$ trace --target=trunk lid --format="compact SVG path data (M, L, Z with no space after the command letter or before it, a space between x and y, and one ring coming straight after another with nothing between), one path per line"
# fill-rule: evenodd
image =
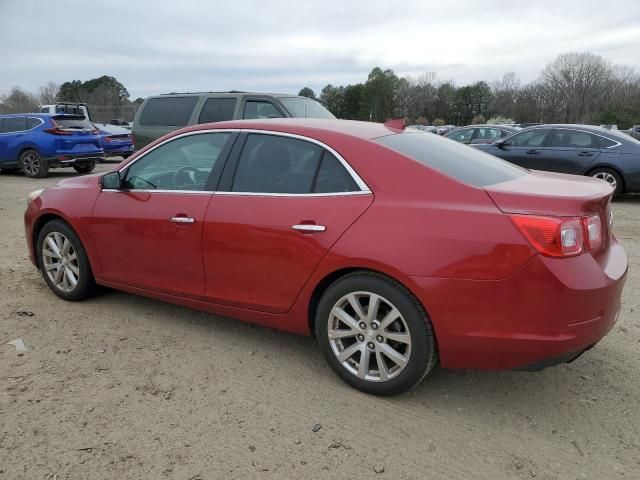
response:
M488 186L484 188L499 209L505 213L560 216L584 216L606 209L613 193L613 189L604 181L587 177L549 172L531 171L529 175L524 175L516 179Z

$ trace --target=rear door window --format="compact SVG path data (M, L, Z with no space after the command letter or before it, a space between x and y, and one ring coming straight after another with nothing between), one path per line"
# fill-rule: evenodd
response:
M237 167L231 190L235 192L269 193L286 194L304 194L311 193L313 184L324 150L319 146L313 143L288 137L262 134L249 134L242 151Z
M243 115L243 119L254 119L277 118L283 117L282 113L270 102L249 100L245 104Z
M140 117L139 124L147 126L172 126L179 127L186 126L190 118L194 108L198 100L198 96L186 96L182 97L162 97L150 99L145 105Z
M555 129L549 143L549 147L562 148L597 148L598 144L594 136L589 133L580 131L564 129Z
M210 98L206 100L199 117L198 123L206 123L230 120L234 118L235 107L237 102L237 98Z
M8 133L26 131L26 117L5 117L0 128L0 133Z

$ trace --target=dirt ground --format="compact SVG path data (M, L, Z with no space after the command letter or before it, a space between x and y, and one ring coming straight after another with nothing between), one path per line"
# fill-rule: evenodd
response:
M328 368L313 340L270 330L111 290L87 302L67 303L54 296L27 258L22 222L26 193L76 173L58 170L45 180L33 180L7 173L0 176L0 479L113 479L168 478L185 479L244 478L478 478L595 479L640 478L640 195L614 203L615 231L630 257L630 266L619 322L602 342L573 363L554 367L539 373L451 371L439 370L410 393L392 398L378 398L359 393L342 383ZM22 338L29 350L21 356L6 342Z

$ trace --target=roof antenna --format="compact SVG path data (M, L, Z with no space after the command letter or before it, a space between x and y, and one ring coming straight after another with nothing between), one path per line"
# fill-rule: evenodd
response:
M400 130L404 130L406 126L406 123L404 118L398 118L394 119L389 119L383 124L388 128L396 129Z

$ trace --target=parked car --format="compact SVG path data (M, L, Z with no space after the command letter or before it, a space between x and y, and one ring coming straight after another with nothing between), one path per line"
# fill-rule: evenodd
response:
M188 125L198 124L236 119L260 119L286 117L313 118L336 118L323 106L314 100L301 96L278 94L252 93L231 91L225 92L191 93L176 93L149 97L142 103L135 116L132 129L135 140L135 149L137 150L168 133Z
M478 145L474 147L526 168L595 177L607 182L615 189L615 196L630 192L640 192L640 142L615 130L606 130L599 127L584 125L545 125L530 128L489 145Z
M103 126L98 128L101 140L101 145L104 151L106 157L115 156L121 156L126 159L133 153L134 149L132 134L130 130L124 128L111 125Z
M613 189L602 181L574 176L529 171L441 137L373 123L336 120L275 119L207 124L176 131L133 155L123 166L104 175L61 180L55 187L30 193L24 219L29 255L54 293L65 300L80 300L93 294L99 284L300 334L314 335L331 368L350 385L372 394L397 394L414 386L439 363L446 368L503 369L535 369L572 360L594 345L612 328L620 310L620 299L627 269L627 257L613 234L609 207Z
M28 177L41 178L46 176L51 168L73 167L78 173L90 173L94 168L96 162L104 159L104 153L100 145L100 139L97 128L82 116L72 115L55 115L31 113L23 114L0 115L0 170L20 170Z
M439 135L444 135L457 128L455 125L443 125L445 126L440 126L436 128L436 133Z
M519 128L511 127L503 125L472 125L458 128L446 134L445 137L455 141L467 144L479 144L492 143L499 139L504 138L520 130Z
M542 125L542 123L528 122L524 123L521 123L512 125L515 127L522 128L520 129L528 128L534 126Z
M406 128L411 129L423 132L432 133L436 133L436 127L424 125L411 125Z

